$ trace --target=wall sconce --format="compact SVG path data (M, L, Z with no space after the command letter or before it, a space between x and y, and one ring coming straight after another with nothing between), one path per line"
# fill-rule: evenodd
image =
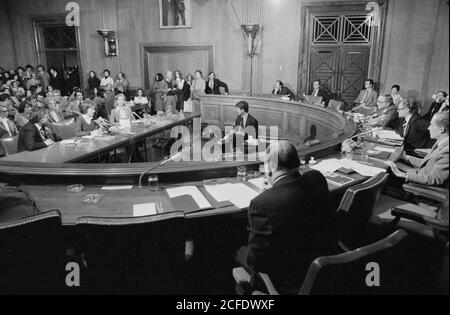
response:
M261 40L262 26L255 24L246 24L240 26L243 31L244 38L247 42L246 55L250 56L250 91L250 96L253 96L253 58L259 50L261 44Z
M252 24L247 24L245 25L241 25L241 27L244 33L244 37L246 38L247 42L247 50L246 54L252 57L255 55L261 43L261 39L260 37L262 29L262 25Z
M118 56L118 52L117 39L115 38L116 34L116 32L111 30L107 30L105 29L103 30L97 30L98 34L104 39L105 48L105 52L106 56L110 57L113 56Z

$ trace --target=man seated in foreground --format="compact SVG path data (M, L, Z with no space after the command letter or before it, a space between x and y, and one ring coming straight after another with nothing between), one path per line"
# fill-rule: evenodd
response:
M299 174L299 159L296 148L290 143L285 141L271 144L267 151L266 164L268 171L268 179L272 187L251 201L248 213L249 234L248 245L240 249L237 253L236 261L242 266L253 276L256 272L263 272L268 274L281 293L294 293L300 287L306 272L311 262L317 257L334 253L336 243L333 231L333 223L334 212L328 202L328 188L326 180L320 172L310 171L302 175Z
M387 162L396 176L403 179L407 182L415 183L434 186L442 186L448 184L449 172L449 112L442 112L434 115L431 121L429 128L431 138L436 140L436 142L429 153L422 159L410 156L403 153L402 160L412 165L415 169L410 170L405 172L400 170L394 162Z
M398 122L398 115L397 108L394 103L392 96L388 94L379 96L377 104L378 109L374 116L373 120L369 121L369 124L374 127L392 128L393 130Z
M47 126L49 119L49 115L48 110L44 109L39 109L38 111L34 112L31 118L27 124L22 128L19 135L18 144L18 152L25 151L25 150L32 151L38 150L54 144L54 137L51 131Z

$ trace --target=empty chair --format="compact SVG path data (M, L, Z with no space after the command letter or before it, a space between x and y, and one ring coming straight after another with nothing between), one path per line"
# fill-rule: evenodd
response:
M373 210L379 199L380 195L386 184L389 176L387 173L380 173L367 180L367 181L349 188L344 195L338 208L337 213L336 220L338 235L340 241L344 248L354 248L359 247L371 242L367 239L368 233L369 221L373 214Z
M78 219L77 226L82 234L84 239L81 250L85 258L85 263L87 267L87 287L91 288L94 293L141 293L152 294L175 293L179 290L180 273L184 262L185 245L184 212L173 212L151 216L132 218L101 218L85 217Z
M50 211L21 219L0 223L0 294L45 294L58 293L60 288L64 286L64 274L65 270L64 261L64 251L62 245L62 232L61 217L59 211Z
M5 156L11 155L17 153L18 145L18 136L8 138L0 139L0 156L6 155Z
M423 293L420 280L422 276L420 267L425 257L416 252L414 242L405 231L400 230L379 241L364 247L345 253L337 255L320 257L313 261L298 293L302 295L351 295L410 294ZM259 273L258 278L260 282L261 290L252 294L266 294L277 295L278 291L267 274Z
M56 136L58 139L62 139L63 140L72 138L76 137L76 126L75 119L71 119L61 122L49 124L52 131Z

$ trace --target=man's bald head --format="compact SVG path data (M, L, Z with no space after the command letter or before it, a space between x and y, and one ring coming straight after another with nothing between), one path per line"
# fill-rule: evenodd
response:
M273 171L289 171L297 168L300 166L300 162L297 151L294 145L287 141L279 141L270 145L267 151L270 166Z

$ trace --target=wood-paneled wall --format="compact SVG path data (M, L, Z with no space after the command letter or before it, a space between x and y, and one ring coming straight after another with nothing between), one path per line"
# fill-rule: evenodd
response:
M255 93L270 93L275 80L281 79L295 90L298 78L299 50L301 46L301 7L310 0L193 0L194 27L190 29L159 29L158 0L78 0L81 10L80 44L82 68L86 77L89 70L100 72L107 67L115 74L119 71L126 72L132 87L143 87L142 44L162 45L166 44L213 45L213 68L219 78L228 83L232 91L246 91L249 87L249 61L244 52L244 42L239 23L262 23L264 27L262 54L254 59L254 76L253 85ZM424 99L437 89L449 90L448 65L448 5L446 0L389 0L382 64L382 90L396 83L400 84L403 90ZM6 67L37 63L31 18L37 16L64 14L66 1L56 0L0 0L6 10L0 11L0 64ZM104 57L103 39L95 31L102 28L110 28L118 31L119 57L109 58ZM4 12L12 17L10 29L3 16ZM10 43L14 38L14 46L3 43ZM233 14L233 6L237 14Z

